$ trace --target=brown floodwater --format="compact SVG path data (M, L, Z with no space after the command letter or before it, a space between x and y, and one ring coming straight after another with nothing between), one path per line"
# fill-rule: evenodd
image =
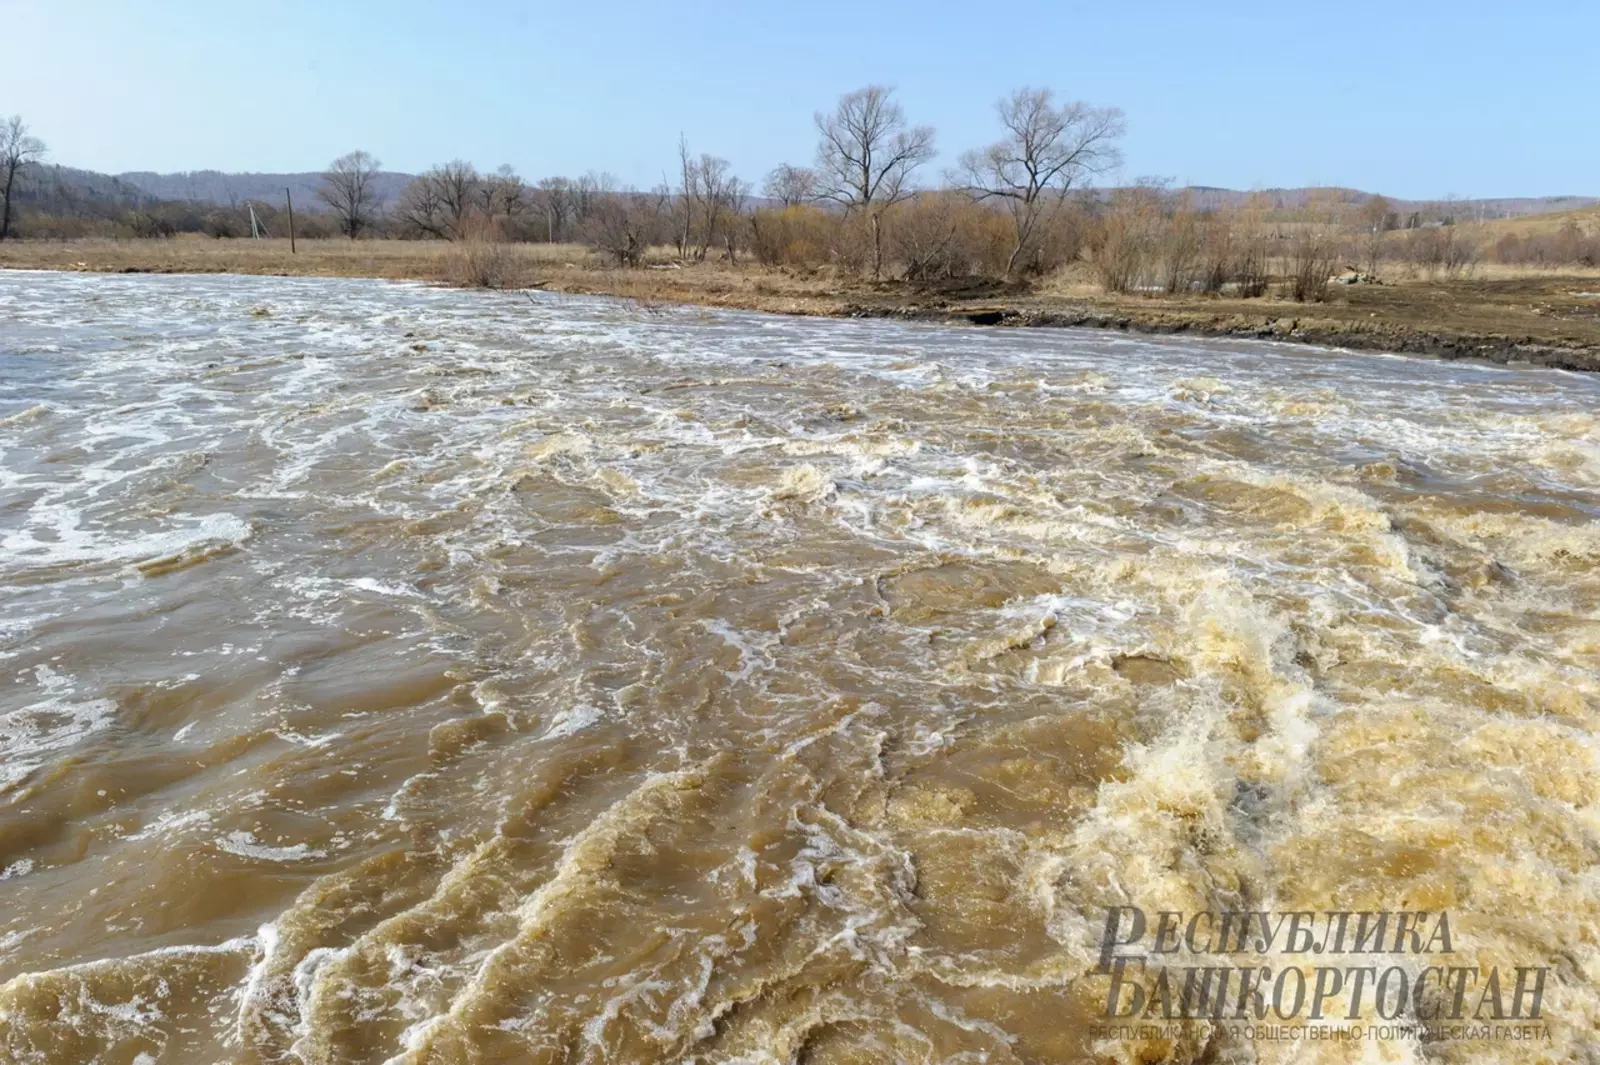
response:
M1586 1060L1600 1032L1600 760L1600 382L1571 374L1246 343L803 319L347 280L88 276L0 272L0 1061L20 1063L1046 1062ZM1107 906L1164 910L1447 910L1462 965L1550 967L1546 1042L1241 1040L1202 1022L1178 1036L1097 1036L1107 982L1095 972Z

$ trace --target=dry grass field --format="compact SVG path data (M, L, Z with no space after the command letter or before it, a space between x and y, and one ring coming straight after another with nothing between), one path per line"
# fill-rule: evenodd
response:
M313 239L298 241L294 254L287 239L215 239L197 235L184 235L168 238L116 240L92 239L73 241L12 241L0 244L0 267L43 268L103 272L226 273L302 276L338 276L447 281L454 245L443 241ZM593 251L581 245L520 244L503 246L526 268L597 265Z
M1455 280L1406 279L1401 270L1386 284L1333 285L1325 302L1302 305L1276 295L1254 300L1198 295L1105 295L1077 268L1032 287L979 280L920 285L899 282L870 282L821 270L768 269L751 262L675 265L662 248L640 269L614 269L584 246L526 244L467 247L444 242L316 240L300 242L297 254L282 240L252 241L181 237L166 239L74 242L12 241L0 245L0 267L119 272L185 272L368 277L464 284L463 256L488 254L509 284L558 292L609 295L649 302L687 303L792 314L879 316L1011 325L1078 325L1152 332L1263 337L1360 348L1506 360L1523 359L1582 370L1600 367L1600 269L1488 266Z

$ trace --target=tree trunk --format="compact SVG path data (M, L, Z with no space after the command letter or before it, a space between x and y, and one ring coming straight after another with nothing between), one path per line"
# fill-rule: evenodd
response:
M880 215L874 211L870 216L873 238L874 249L873 268L873 281L880 280L882 260Z
M13 165L8 167L5 187L3 213L0 217L0 242L8 238L12 214L12 193L15 175L17 167Z
M1014 224L1015 240L1013 249L1009 256L1005 269L1004 280L1010 280L1017 260L1027 244L1037 220L1034 214L1034 202L1030 199L1026 199L1020 208L1014 208ZM1017 214L1017 209L1024 213Z

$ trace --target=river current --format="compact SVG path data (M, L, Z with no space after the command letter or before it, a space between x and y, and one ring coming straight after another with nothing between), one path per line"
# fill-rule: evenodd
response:
M22 1064L721 1062L1591 1061L1600 1027L1600 524L1600 380L1579 375L1245 342L806 319L354 280L0 273L0 1061ZM1108 910L1448 913L1457 967L1546 967L1541 1041L1443 1040L1399 1029L1365 1040L1249 1039L1215 1024L1106 1036L1101 941ZM1414 974L1439 960L1398 951L1379 960Z

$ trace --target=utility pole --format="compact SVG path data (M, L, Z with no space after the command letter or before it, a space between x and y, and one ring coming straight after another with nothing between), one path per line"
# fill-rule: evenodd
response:
M291 255L296 253L295 243L294 220L292 204L292 196L288 187L285 188L287 209L288 211L289 233L291 242Z

